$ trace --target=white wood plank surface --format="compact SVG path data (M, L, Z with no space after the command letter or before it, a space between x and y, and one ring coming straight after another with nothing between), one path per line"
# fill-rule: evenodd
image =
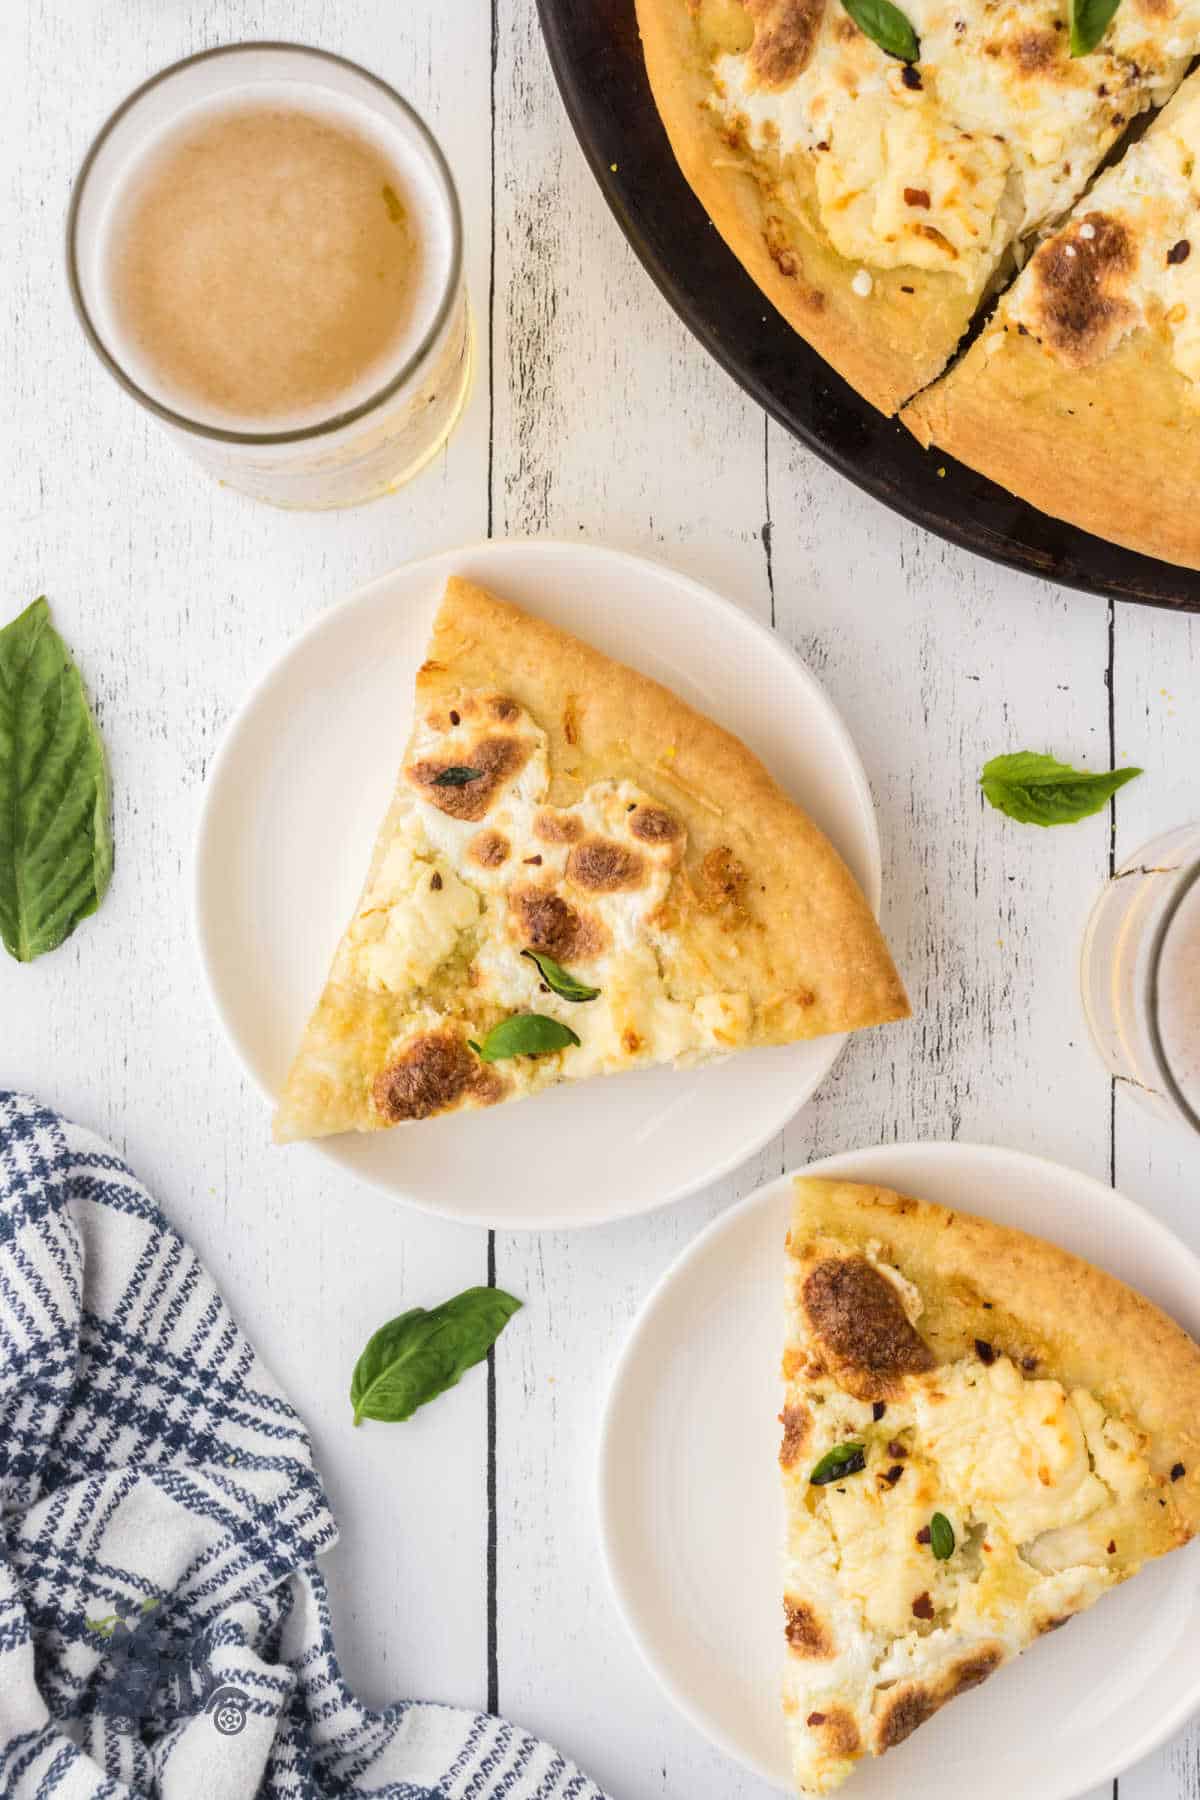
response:
M113 1137L199 1249L308 1420L345 1534L330 1564L346 1677L370 1700L415 1694L498 1708L550 1736L618 1796L765 1800L763 1785L722 1759L675 1714L644 1672L610 1605L596 1549L592 1494L597 1417L609 1366L643 1295L705 1220L779 1168L855 1143L944 1135L1025 1145L1117 1181L1200 1248L1197 1146L1170 1137L1112 1090L1086 1039L1075 978L1083 919L1110 866L1109 818L1050 834L1018 829L979 803L978 765L999 750L1041 746L1094 767L1131 759L1147 769L1115 807L1117 854L1196 811L1198 623L1063 593L952 550L864 498L779 431L692 343L625 246L570 138L528 0L192 0L9 0L0 10L0 308L0 540L7 580L0 620L44 589L96 695L115 775L119 867L106 907L61 952L29 968L0 963L0 1083L26 1086ZM885 922L913 993L913 1026L859 1038L781 1140L728 1180L676 1210L590 1234L500 1235L491 1247L496 1279L525 1297L529 1312L495 1360L495 1510L488 1515L488 1385L482 1370L403 1430L351 1431L344 1388L365 1331L395 1311L487 1277L486 1234L407 1214L301 1157L281 1159L267 1148L266 1115L208 1016L188 931L190 840L201 782L219 732L258 671L330 601L403 559L485 535L585 536L663 555L776 625L824 680L858 741L879 808L885 858ZM107 110L151 70L194 49L251 36L308 40L365 62L410 96L441 136L462 187L479 349L474 399L447 453L407 492L355 513L277 515L213 487L179 457L96 367L74 323L61 273L61 222L72 172ZM1194 1728L1120 1780L1122 1800L1200 1800L1200 1733Z
M433 1302L486 1277L486 1244L478 1233L401 1215L379 1196L333 1181L318 1162L271 1153L263 1104L235 1066L205 1003L189 930L191 841L201 783L219 732L258 672L324 606L395 563L487 532L490 86L488 10L478 7L449 82L437 4L384 7L373 0L172 6L91 0L14 1L0 9L10 40L3 53L3 213L0 476L6 618L44 589L96 696L113 767L117 868L106 906L61 952L25 969L0 957L0 1081L28 1087L113 1138L213 1268L234 1308L308 1419L344 1534L329 1570L347 1678L372 1700L422 1694L477 1705L486 1689L486 1397L483 1379L465 1384L403 1434L352 1430L345 1391L366 1331L411 1303ZM203 45L253 36L310 40L374 65L423 110L444 141L467 199L472 292L486 327L472 409L445 455L405 497L337 515L280 514L219 489L177 453L101 371L76 328L61 270L62 223L72 174L105 114L147 73Z

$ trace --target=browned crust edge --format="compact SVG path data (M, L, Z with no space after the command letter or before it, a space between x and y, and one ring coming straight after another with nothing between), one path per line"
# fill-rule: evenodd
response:
M755 755L737 738L654 680L472 583L451 577L433 629L428 661L417 682L422 697L436 697L440 688L498 679L548 732L554 804L572 801L590 780L634 779L683 822L689 835L688 864L694 875L726 846L751 876L753 912L766 923L765 944L780 956L820 944L821 990L798 1033L794 1011L789 1011L787 1037L855 1029L908 1016L908 1001L873 914L850 871L823 833L781 789Z
M1160 336L1150 329L1140 329L1094 367L1077 371L1055 363L1034 339L1009 330L999 353L989 355L987 345L1003 327L993 325L948 374L904 408L900 419L924 446L934 444L1042 511L1133 550L1190 568L1200 568L1200 511L1194 501L1200 482L1200 418Z

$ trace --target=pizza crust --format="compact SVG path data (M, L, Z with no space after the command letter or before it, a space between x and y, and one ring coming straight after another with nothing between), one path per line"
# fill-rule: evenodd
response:
M940 375L973 315L979 297L956 276L910 268L870 271L870 294L864 299L852 287L861 266L838 255L807 222L803 209L814 207L812 171L806 158L792 158L800 210L772 196L765 170L756 174L756 158L741 141L732 140L707 102L711 82L690 0L637 0L637 15L651 88L679 167L723 239L777 310L852 386L882 412L891 415L911 395Z
M743 744L662 686L463 579L450 579L416 683L418 720L450 715L463 692L499 695L544 735L549 775L548 810L576 805L594 784L629 783L684 826L687 848L665 891L665 922L686 955L672 976L685 1000L728 994L746 998L751 1025L738 1047L784 1043L905 1018L908 1001L869 905L835 849ZM280 1141L350 1129L379 1129L397 1121L381 1113L378 1086L409 996L377 993L353 977L346 955L347 933L285 1086L274 1129ZM452 1103L431 1110L491 1104L532 1091L554 1073L528 1057L489 1065L487 1082L465 1080L469 1069L444 1038L432 1073L460 1087ZM416 805L410 752L372 858L367 895ZM471 1017L469 971L451 965L438 990L428 1029L464 1016L485 1033L492 1022ZM440 902L449 898L455 866L447 866ZM411 1090L417 1078L409 1068L403 1078ZM636 1045L623 1066L637 1064Z
M948 375L905 407L900 418L923 445L934 444L1044 512L1133 550L1190 568L1200 567L1200 514L1194 500L1200 481L1200 422L1186 383L1153 331L1141 329L1096 366L1076 371L1052 361L1034 340L1008 332L1001 352L989 356L982 338Z

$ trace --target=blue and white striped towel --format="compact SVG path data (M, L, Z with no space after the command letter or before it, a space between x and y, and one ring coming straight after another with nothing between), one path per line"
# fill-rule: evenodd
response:
M123 1800L134 1795L173 1800L319 1800L424 1800L605 1800L597 1787L550 1748L502 1720L421 1702L370 1712L341 1683L318 1556L337 1536L303 1425L235 1323L202 1264L107 1145L22 1096L0 1092L0 1794L7 1800Z

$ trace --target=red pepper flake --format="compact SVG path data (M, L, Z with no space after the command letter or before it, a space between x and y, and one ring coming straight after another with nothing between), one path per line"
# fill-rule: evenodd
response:
M890 1440L887 1446L887 1453L894 1458L905 1458L908 1453L906 1448L902 1443L897 1440Z
M1107 1546L1107 1554L1112 1555L1116 1553L1116 1545L1115 1540L1110 1540Z
M825 1722L826 1716L823 1712L814 1711L808 1715L806 1722L808 1726L813 1727L820 1726Z
M974 1348L979 1359L986 1367L994 1363L996 1354L993 1345L984 1339L976 1338L974 1342Z
M905 203L910 206L928 210L931 205L931 198L928 190L910 187L903 189Z
M896 1464L891 1467L883 1474L882 1479L890 1487L895 1485L902 1476L904 1472L902 1464Z
M901 285L900 290L903 293L907 295L911 295L915 293L915 288L908 285Z
M993 1310L993 1303L989 1302L983 1302L982 1305L984 1310Z
M914 1599L911 1611L915 1617L928 1621L934 1618L934 1607L928 1592L923 1592Z
M916 1541L921 1544L926 1545L931 1542L931 1528L927 1525L918 1530L916 1534Z
M872 1416L874 1421L877 1422L883 1418L886 1410L886 1403L882 1401L875 1401L872 1406Z
M541 866L543 859L539 853L524 859L524 864L531 865Z
M1168 265L1177 265L1185 262L1190 254L1190 242L1186 239L1181 239L1175 243L1167 253L1166 261Z
M440 891L443 886L443 881L439 872L435 871L431 876L430 887L432 891Z
M456 727L460 724L460 716L458 712L454 710L450 710L449 716L451 724Z
M917 92L922 89L922 80L919 72L913 64L905 62L902 68L902 79L906 87Z
M1028 1374L1036 1370L1038 1363L1038 1358L1030 1352L1021 1357L1021 1367L1024 1372Z
M1172 1482L1178 1481L1186 1474L1185 1465L1181 1462L1176 1462L1172 1467L1170 1471L1170 1478Z

